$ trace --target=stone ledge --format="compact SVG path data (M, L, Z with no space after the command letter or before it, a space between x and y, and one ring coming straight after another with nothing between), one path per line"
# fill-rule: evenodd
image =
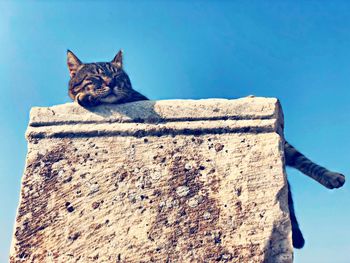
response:
M72 103L46 108L32 108L27 134L28 151L10 258L11 262L209 262L292 262L291 234L288 210L286 181L283 163L283 115L277 98L244 98L235 100L210 99L206 100L145 101L118 105L101 106L89 110Z
M225 133L244 133L273 132L283 133L283 118L277 98L244 98L234 100L218 99L196 100L181 100L147 101L137 102L119 105L104 105L90 109L85 109L74 103L70 103L46 108L35 107L31 110L29 126L26 135L28 139L45 138L82 137L113 136L137 136L135 137L170 135L191 135Z
M230 119L235 120L264 119L276 119L281 118L278 99L272 98L267 98L255 97L253 98L244 98L231 100L225 99L180 100L142 101L118 105L103 105L98 107L87 109L79 106L75 103L68 103L51 107L33 107L31 111L29 125L34 127L38 126L42 126L71 124L110 123L115 122L119 123L132 122L144 122L148 123L169 122L194 121L203 120L226 120Z

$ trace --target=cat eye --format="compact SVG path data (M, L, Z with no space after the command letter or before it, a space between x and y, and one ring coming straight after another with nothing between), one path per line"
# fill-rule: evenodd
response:
M81 89L85 89L90 86L94 86L92 82L87 82L89 83L85 83L81 88Z
M86 79L91 82L101 81L102 80L101 76L91 76Z

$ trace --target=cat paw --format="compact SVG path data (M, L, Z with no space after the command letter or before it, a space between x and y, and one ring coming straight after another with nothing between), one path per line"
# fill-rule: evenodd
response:
M330 189L337 188L339 188L344 185L345 181L345 177L343 174L332 172L328 172L326 173L325 173L323 178L322 183L324 186Z

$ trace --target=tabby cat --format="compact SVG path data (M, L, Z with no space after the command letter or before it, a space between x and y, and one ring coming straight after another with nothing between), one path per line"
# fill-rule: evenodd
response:
M89 107L98 105L104 103L110 103L117 104L142 100L148 100L148 98L133 89L129 78L123 69L122 52L120 50L111 62L93 63L86 64L81 62L72 52L68 50L67 57L67 61L70 74L69 89L69 95L72 99L77 101L82 107ZM345 183L345 179L344 175L329 170L313 162L307 158L287 142L285 142L284 149L286 165L297 169L326 187L330 189L341 187ZM289 184L288 182L288 201L292 231L293 246L296 248L302 248L304 245L304 239L300 229L295 215L293 202Z
M82 63L69 49L67 52L67 62L70 73L69 90L69 95L72 99L77 101L81 106L86 107L96 106L103 103L112 103L117 104L142 100L148 100L145 96L134 90L131 85L130 79L123 69L122 55L122 51L119 51L112 61L107 63L103 62L97 63Z

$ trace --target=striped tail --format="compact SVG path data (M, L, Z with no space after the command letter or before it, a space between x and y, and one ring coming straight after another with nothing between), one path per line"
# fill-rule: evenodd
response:
M302 154L286 141L284 148L285 155L286 165L295 168L304 174L312 178L329 189L338 188L344 185L345 181L345 175L335 172L333 172L313 162Z

